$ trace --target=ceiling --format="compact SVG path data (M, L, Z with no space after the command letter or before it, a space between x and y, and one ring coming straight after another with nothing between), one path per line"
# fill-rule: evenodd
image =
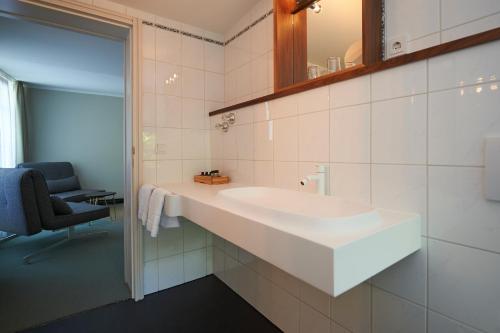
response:
M124 87L123 68L124 44L120 42L108 39L26 21L0 17L0 68L14 78L32 85L49 88L107 95L122 96Z
M121 4L154 14L163 17L185 23L213 32L224 34L243 16L255 5L260 1L258 0L140 0L112 0L113 2Z

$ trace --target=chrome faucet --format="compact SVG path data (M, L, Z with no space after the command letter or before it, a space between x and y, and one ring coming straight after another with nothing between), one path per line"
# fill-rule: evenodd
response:
M329 194L328 187L328 166L324 165L316 165L317 171L313 174L307 176L300 181L300 185L304 186L311 181L315 181L317 186L317 194L324 195L325 195Z

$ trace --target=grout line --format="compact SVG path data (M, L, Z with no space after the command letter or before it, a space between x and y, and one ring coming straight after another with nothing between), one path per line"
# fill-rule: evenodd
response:
M463 22L459 24L453 26L447 27L445 30L441 25L441 31L448 31L465 25L483 20L484 19L492 17L497 15L500 14L500 11L479 17L469 21Z
M489 80L489 81L470 83L458 86L437 89L433 90L429 90L428 93L431 94L456 90L467 88L477 87L478 86L482 86L495 83L499 83L500 81L500 80Z
M374 330L374 310L373 312L374 306L374 300L373 295L374 287L372 283L371 282L371 277L370 279L366 281L366 282L370 289L369 298L370 309L369 318L369 326L370 332L373 332Z
M438 311L433 309L427 308L427 312L433 312L452 321L454 321L469 328L473 329L479 331L477 332L487 333L487 332L481 329L471 326L471 325L464 322L451 317Z
M352 331L339 323L333 319L331 317L331 321L335 323L337 325L345 330L350 333L353 333L353 331Z
M480 251L489 253L491 254L500 255L500 251L498 251L490 250L474 246L456 242L435 237L427 235L428 236L424 236L425 238L430 239L434 241L438 241L450 244Z
M155 58L144 57L141 59L148 61L152 61L177 67L184 69L184 68L193 70L202 71L207 73L216 74L220 75L225 76L225 73L205 69L205 62L203 68L189 66L181 63L177 63L171 62L164 60L157 60L155 56ZM158 94L163 95L173 96L177 96L179 95L175 95L167 94L162 92L158 92ZM224 103L224 101L213 101L215 102ZM152 93L150 92L144 92L143 90L143 93ZM180 94L179 97L181 97ZM155 49L156 51L156 46ZM212 101L214 100L209 100Z
M373 75L370 74L370 103L369 101L370 109L370 205L373 205L373 186L373 133L373 81Z
M422 92L410 94L406 94L404 95L387 98L379 99L373 99L373 96L370 103L373 104L390 101L406 98L414 97L418 96L425 95L427 94L427 90ZM426 60L421 60L424 61Z
M362 165L367 166L371 165L376 166L399 166L422 167L433 167L456 168L468 168L483 169L483 166L452 165L438 165L428 164L430 165L422 164L415 164L393 163L381 163L359 162L331 162L325 161L293 160L276 160L276 162L287 162L310 163L327 163L331 164L352 165ZM244 159L246 158L238 159L214 158L214 160L237 160L259 162L273 162L273 159ZM187 158L183 160L206 160L203 158ZM180 160L178 159L160 159L163 160ZM148 161L155 161L153 160L145 160Z
M372 288L378 289L392 296L396 297L414 305L420 307L424 309L426 309L428 308L424 305L418 303L408 298L397 294L391 291L384 288L380 287L376 285L371 284Z
M403 166L424 167L440 167L461 168L484 168L484 166L477 166L457 165L447 165L429 164L425 164L405 163L398 163L378 162L373 162L372 165L391 166ZM347 164L368 164L366 163L359 163L356 162L352 163L344 163Z
M330 110L340 110L350 108L372 104L370 101L367 101L367 102L352 104L335 107L330 107ZM371 75L370 77L370 82L371 80ZM370 98L371 100L371 95Z
M182 253L179 255L182 255L182 279L183 283L186 281L185 276L186 276L184 259L185 249L185 229L183 224L181 224L182 244ZM182 223L181 221L178 222Z
M425 167L429 166L424 163L420 164L416 163L404 163L392 162L394 163L388 162L373 162L373 160L371 164L374 166L401 166L420 167Z
M345 165L365 166L369 166L373 163L367 162L354 162L336 161L332 161L334 162L330 162L330 164Z
M157 291L161 290L160 289L160 277L159 260L160 262L159 253L158 239L156 236L154 239L156 256L155 257L157 272ZM146 237L151 237L150 235L146 233Z
M413 42L418 41L425 38L430 37L436 34L440 34L440 30L436 31L417 37L409 40L408 39L408 43L412 43Z
M425 224L426 228L425 233L428 234L429 228L429 208L430 204L429 197L429 138L429 130L430 126L429 117L430 104L429 91L430 84L429 65L429 60L426 60L426 78L427 90L426 99L427 97L426 106L427 106L426 113L426 178L426 219ZM429 277L429 261L428 240L426 239L426 270L425 293L425 321L426 333L429 329L428 310L429 289L428 285Z
M329 112L334 109L323 109L321 110L303 113L299 113L283 116L278 117L269 119L270 120L264 120L254 121L254 123L259 123L271 121L275 121L283 119L293 118L295 117L300 118L305 117L309 115L320 113ZM241 110L239 109L235 111L238 112L236 111Z
M484 169L484 166L472 165L449 165L445 164L441 165L437 164L428 164L429 167L440 167L457 168L471 168Z
M442 0L439 0L439 34L439 41L441 45L442 43L442 35L443 31L442 24L442 16L443 12L442 8L443 4L442 5Z

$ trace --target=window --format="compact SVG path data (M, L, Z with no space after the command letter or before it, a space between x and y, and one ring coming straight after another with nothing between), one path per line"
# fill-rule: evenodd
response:
M16 166L16 110L14 88L14 82L1 75L0 76L0 168L11 168Z

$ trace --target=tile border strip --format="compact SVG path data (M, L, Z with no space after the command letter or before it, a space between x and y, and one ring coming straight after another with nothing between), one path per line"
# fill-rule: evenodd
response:
M141 22L145 25L154 27L175 33L178 33L184 36L193 38L215 44L221 46L226 46L237 38L239 37L272 14L275 10L271 9L263 15L249 25L233 36L228 40L224 42L205 37L188 32L178 29L159 24L144 20Z
M386 35L385 37L386 31L386 0L382 0L381 3L381 32L380 32L382 37L381 40L381 49L382 53L381 56L383 60L385 59L386 55Z
M211 43L221 46L224 46L224 42L219 41L209 38L194 34L189 32L174 28L154 23L147 21L142 21L143 24L149 26L155 27L164 30L169 31L174 33L178 33L182 35Z
M246 32L265 19L269 16L273 14L274 10L275 9L270 9L270 10L243 29L235 35L228 39L224 44L225 47L227 45L242 35Z

